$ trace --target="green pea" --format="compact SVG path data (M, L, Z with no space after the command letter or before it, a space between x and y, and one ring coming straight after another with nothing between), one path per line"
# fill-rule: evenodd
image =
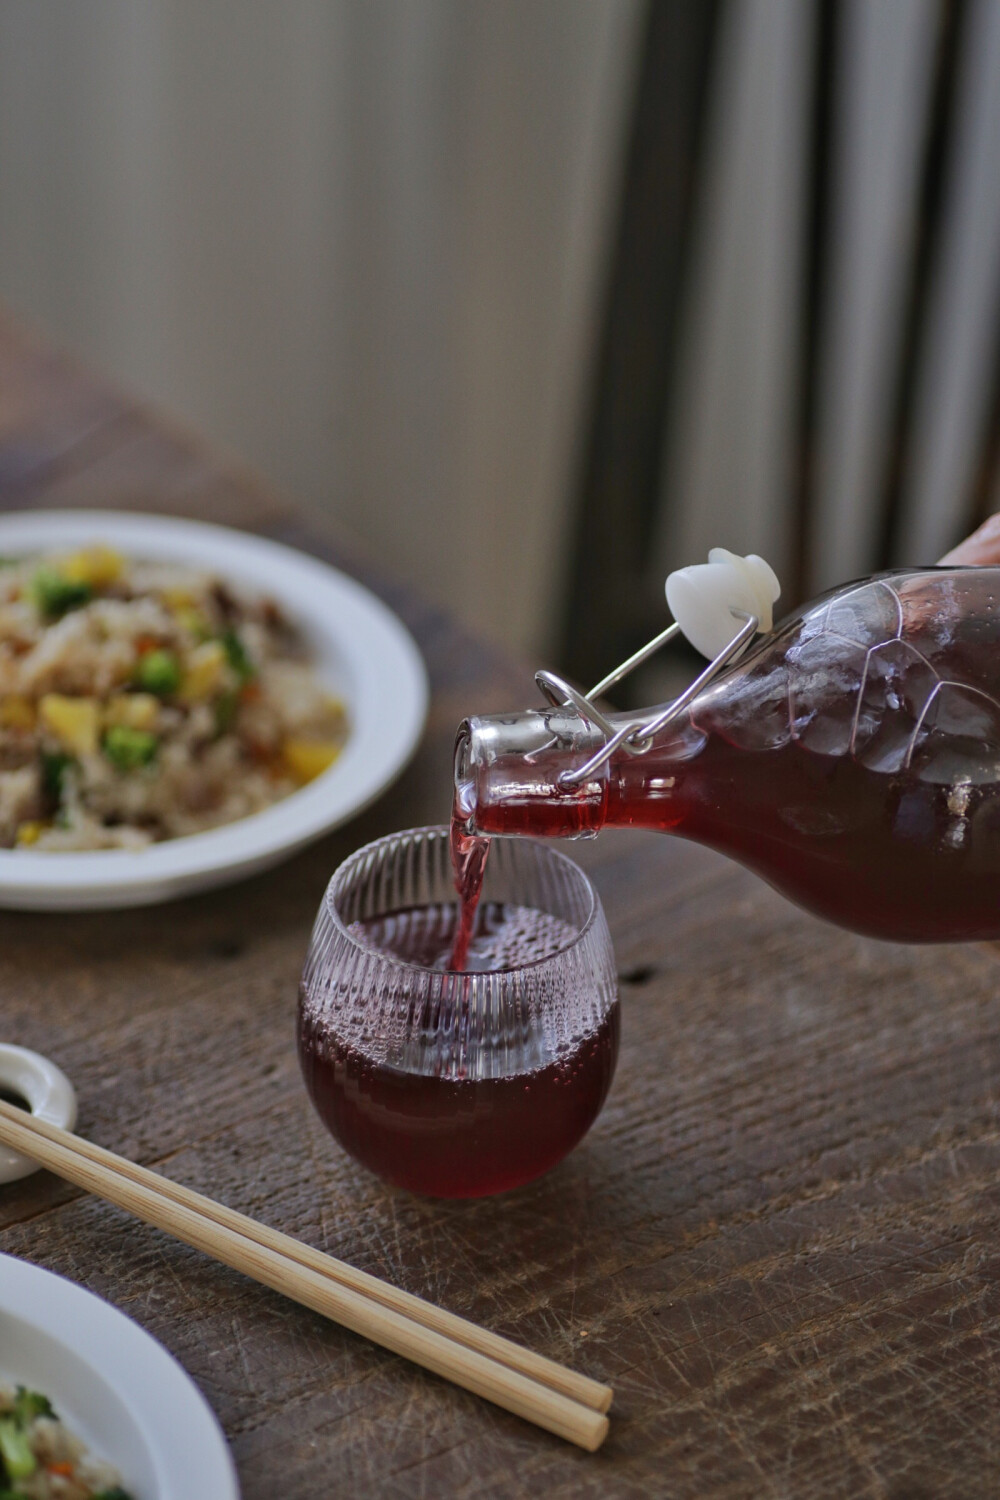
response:
M109 728L103 738L104 755L121 771L131 771L148 764L155 756L159 742L157 736L149 732L119 725Z
M33 576L31 583L32 597L40 613L47 618L55 619L89 602L93 595L93 589L89 583L67 579L55 569L41 566Z
M138 662L134 675L134 680L139 687L158 696L164 697L176 692L180 682L181 674L180 664L175 652L165 649L155 649L143 655Z

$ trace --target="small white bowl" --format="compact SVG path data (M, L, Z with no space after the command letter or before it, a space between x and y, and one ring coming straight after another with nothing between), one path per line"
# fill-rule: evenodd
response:
M72 1085L64 1073L51 1061L38 1053L14 1045L0 1044L0 1086L20 1097L27 1103L33 1116L71 1132L77 1119L77 1099ZM40 1169L36 1162L0 1144L0 1183L12 1182L29 1175Z
M177 562L205 568L272 598L303 634L322 680L347 702L351 733L337 762L313 782L268 809L211 831L166 841L137 852L117 850L67 854L26 850L0 850L0 907L46 910L113 908L151 904L240 879L270 867L356 814L379 795L406 765L420 737L427 711L428 689L425 668L414 641L393 613L361 585L321 562L279 544L224 528L188 520L108 511L50 511L0 516L0 555L18 556L107 542L134 559Z

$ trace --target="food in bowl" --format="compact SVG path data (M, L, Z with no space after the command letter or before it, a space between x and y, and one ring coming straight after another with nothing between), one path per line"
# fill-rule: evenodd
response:
M0 569L0 848L61 852L130 849L218 827L264 809L311 781L335 762L349 733L346 706L319 681L300 636L271 599L250 595L210 570L127 558L111 547L96 544L71 553L4 561Z
M119 1474L111 1465L88 1455L85 1444L60 1420L47 1396L20 1386L12 1388L0 1384L0 1494L4 1500L98 1500L132 1500L121 1486Z

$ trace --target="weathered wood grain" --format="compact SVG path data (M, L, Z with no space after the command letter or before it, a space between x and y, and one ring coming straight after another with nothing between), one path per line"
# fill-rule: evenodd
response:
M453 725L463 712L530 700L530 679L337 542L317 536L253 479L4 324L0 325L0 504L116 502L238 521L338 559L383 593L408 621L426 654L435 691L428 735L408 773L373 809L279 870L227 890L152 910L61 917L0 912L0 1035L51 1054L78 1083L84 1135L616 1386L611 1438L597 1456L578 1454L43 1174L0 1191L0 1247L76 1279L134 1316L180 1358L217 1410L234 1448L246 1500L440 1496L892 1497L993 1496L1000 1490L1000 972L991 947L899 948L846 935L801 914L735 866L676 840L619 834L576 849L603 893L623 977L624 1035L617 1080L605 1112L584 1144L551 1176L497 1201L439 1204L388 1189L338 1151L308 1108L294 1057L294 994L315 908L331 869L351 848L386 831L445 818Z

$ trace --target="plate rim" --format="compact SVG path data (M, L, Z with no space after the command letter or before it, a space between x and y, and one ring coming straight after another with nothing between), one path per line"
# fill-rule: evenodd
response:
M136 1421L152 1457L158 1483L170 1485L156 1500L231 1500L241 1500L236 1464L220 1423L209 1402L180 1361L151 1333L113 1304L78 1283L23 1258L0 1252L0 1309L70 1351L107 1384ZM191 1495L188 1474L170 1473L172 1447L170 1437L179 1404L199 1441L198 1462L212 1461L204 1491ZM123 1350L129 1362L130 1381L125 1385L115 1357Z
M291 612L322 633L323 611L312 602L314 594L348 618L351 627L328 631L327 638L353 676L356 694L351 703L360 719L338 762L313 782L269 808L214 829L153 845L144 850L59 853L0 850L0 906L56 910L121 907L154 903L237 880L271 866L354 817L375 800L404 770L419 744L426 721L430 694L426 664L411 634L395 613L365 585L324 561L280 541L210 522L153 513L89 509L8 512L0 517L0 545L33 550L100 540L102 530L133 554L146 542L158 555L203 565L265 591L269 586L286 607L295 584ZM365 672L366 655L378 665L377 677ZM296 609L294 600L309 593L310 607ZM392 735L375 729L391 717ZM357 627L365 646L357 646Z

